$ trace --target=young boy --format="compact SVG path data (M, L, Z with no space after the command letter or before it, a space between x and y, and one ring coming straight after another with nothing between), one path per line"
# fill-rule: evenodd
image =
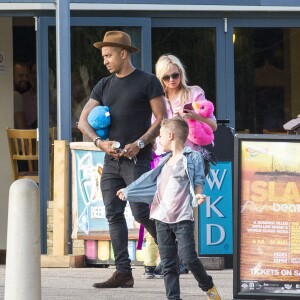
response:
M217 300L221 299L215 287L211 276L207 274L195 250L193 208L205 201L205 195L201 195L205 179L201 154L184 146L189 131L187 123L180 117L174 117L171 119L166 119L162 121L160 132L160 144L165 152L171 152L164 157L156 168L144 174L130 185L124 189L119 190L117 194L121 200L126 201L153 203L151 205L150 218L155 219L157 231L157 238L160 256L163 267L164 281L167 299L180 300L180 296L179 275L177 267L178 254L183 260L183 263L187 266L198 282L199 287L206 292L208 299L213 299Z

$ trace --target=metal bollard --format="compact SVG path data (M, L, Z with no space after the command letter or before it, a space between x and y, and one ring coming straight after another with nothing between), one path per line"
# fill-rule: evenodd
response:
M39 192L38 187L34 181L27 179L18 179L11 186L9 192L8 226L7 237L6 275L5 278L5 300L41 300L41 258L40 235L40 215Z

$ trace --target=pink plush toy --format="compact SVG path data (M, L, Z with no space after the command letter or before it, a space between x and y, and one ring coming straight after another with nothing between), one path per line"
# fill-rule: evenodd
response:
M195 144L202 146L210 144L213 142L214 138L213 130L210 127L210 126L205 123L196 121L191 119L187 119L187 122L189 126L189 132L188 139ZM197 102L193 102L192 105L196 113L205 118L211 117L214 111L214 106L212 102L208 100L202 100L204 101Z

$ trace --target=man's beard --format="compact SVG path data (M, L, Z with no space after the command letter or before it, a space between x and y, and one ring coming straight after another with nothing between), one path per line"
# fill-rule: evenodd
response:
M27 92L31 87L30 83L29 82L27 83L23 83L16 86L16 91L17 91L22 94L23 93Z

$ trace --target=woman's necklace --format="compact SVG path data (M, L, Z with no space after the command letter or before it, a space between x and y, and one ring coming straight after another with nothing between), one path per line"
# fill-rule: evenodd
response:
M172 115L173 117L174 114L171 102L167 97L167 101Z
M177 90L172 90L172 93L166 92L166 95L168 99L172 102L178 98L178 94L179 95L181 90L175 89Z
M172 95L171 97L167 91L166 93L167 103L168 103L170 110L172 114L173 117L174 114L172 106L172 101L176 100L178 97L178 93L179 95L180 91L175 91Z

